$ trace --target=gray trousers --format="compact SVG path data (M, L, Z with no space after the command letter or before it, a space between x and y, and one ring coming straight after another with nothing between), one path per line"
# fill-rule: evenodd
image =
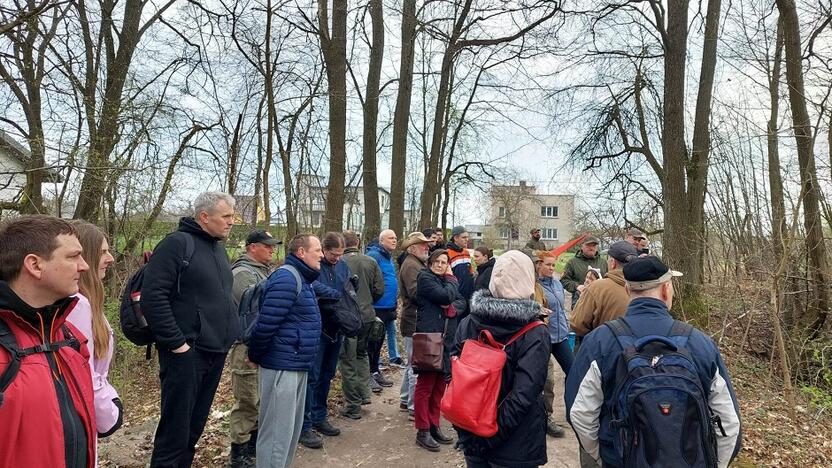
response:
M299 437L302 429L307 382L307 371L278 371L261 367L259 372L260 386L259 430L258 434L256 467L261 468L286 468L292 465Z
M413 371L411 363L412 359L413 345L412 337L404 337L405 352L407 357L407 366L403 375L400 393L400 397L401 403L406 404L409 410L414 411L414 391L417 379L417 375Z

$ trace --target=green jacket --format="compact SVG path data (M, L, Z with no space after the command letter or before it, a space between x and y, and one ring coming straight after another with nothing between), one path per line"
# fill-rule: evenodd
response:
M357 248L347 248L341 261L345 261L349 267L352 274L357 275L359 279L359 284L357 290L358 301L362 312L362 320L366 323L373 321L375 317L374 303L383 296L385 288L383 274L377 262L371 257L359 252Z
M592 258L587 258L580 250L574 257L568 261L560 280L563 287L571 293L575 293L577 286L584 283L589 267L600 269L602 275L606 275L607 271L607 264L606 259L599 254Z
M231 266L233 278L232 293L236 304L238 304L245 290L249 287L267 278L272 270L271 266L254 260L247 254L243 253Z

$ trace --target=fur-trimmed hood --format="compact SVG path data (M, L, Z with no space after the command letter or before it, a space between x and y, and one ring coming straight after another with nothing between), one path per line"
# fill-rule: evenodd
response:
M544 314L542 306L534 300L526 299L508 299L496 298L487 290L481 290L474 293L470 302L470 313L479 319L486 322L498 322L520 324L525 324L539 317Z

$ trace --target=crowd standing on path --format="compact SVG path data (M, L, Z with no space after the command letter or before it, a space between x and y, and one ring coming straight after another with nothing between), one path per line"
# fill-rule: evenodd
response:
M337 368L340 372L345 404L338 412L344 418L361 419L364 406L393 382L385 375L381 349L387 339L387 365L404 368L399 401L403 416L415 421L415 444L434 453L455 442L469 467L534 467L547 463L546 434L564 436L566 431L552 420L554 385L565 384L566 416L580 443L581 466L727 466L741 449L740 411L728 371L714 342L700 331L670 317L676 273L649 252L644 232L630 228L624 240L610 243L604 260L597 236L587 236L559 279L554 268L557 259L540 240L540 229L532 229L527 249L495 255L487 248L470 249L467 229L455 226L446 245L442 231L431 228L409 234L400 245L395 231L383 230L361 253L361 240L356 233L297 234L288 242L282 266L273 256L280 241L264 230L253 230L245 240L245 252L231 264L224 245L233 223L235 199L226 193L206 192L195 198L193 216L181 218L178 229L162 239L145 267L132 276L122 296L121 327L132 342L156 347L159 362L160 414L149 465L153 467L190 467L228 357L235 403L229 415L229 467L291 467L298 443L315 450L342 432L331 419L327 398ZM0 231L0 439L9 450L0 450L0 466L97 467L97 438L115 433L122 423L125 405L107 378L116 342L104 312L104 277L113 260L107 236L92 224L43 216L25 216L3 223ZM444 395L450 382L455 395L484 394L477 380L453 370L477 365L466 350L492 346L506 356L490 401L465 401L450 414L457 438L441 428ZM557 360L567 381L558 383L551 364ZM571 291L575 304L569 317L563 290ZM405 347L397 347L397 324ZM461 415L478 422L471 427Z

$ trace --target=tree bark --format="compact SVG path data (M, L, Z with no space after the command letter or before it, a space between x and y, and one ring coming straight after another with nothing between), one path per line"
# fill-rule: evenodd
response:
M366 90L366 100L364 104L363 163L363 186L365 213L364 238L368 239L379 234L381 230L380 209L377 178L377 129L379 98L380 78L383 59L384 33L383 6L381 0L369 0L369 8L372 24L372 41Z
M238 167L239 161L243 118L243 114L239 114L232 138L229 153L229 157L227 179L227 193L233 196L236 192L238 177ZM256 217L256 210L255 212L255 219Z
M327 74L328 85L330 144L329 176L323 226L324 231L341 231L343 227L343 216L346 169L346 70L347 0L332 0L332 26L330 31L327 8L328 4L327 0L318 0L319 36Z
M782 23L786 64L786 73L793 120L793 130L797 146L798 159L803 197L805 239L809 264L809 288L812 293L803 322L810 333L810 338L817 337L827 320L830 305L829 284L829 265L823 237L821 215L819 207L820 190L818 185L813 144L812 126L806 103L802 64L802 51L798 18L794 0L776 0Z
M407 163L407 140L413 81L414 56L416 29L416 0L404 0L403 4L401 32L401 55L399 75L399 86L394 114L392 152L391 174L390 211L390 228L398 234L400 239L407 235L404 231L405 222L404 217L405 196L406 188L405 179Z
M784 195L779 154L778 129L779 103L779 88L781 73L781 66L783 51L783 40L782 21L778 20L777 25L776 42L771 74L769 78L770 116L767 126L768 175L771 198L772 233L772 246L776 258L781 258L784 253L783 237L786 232L786 219Z

